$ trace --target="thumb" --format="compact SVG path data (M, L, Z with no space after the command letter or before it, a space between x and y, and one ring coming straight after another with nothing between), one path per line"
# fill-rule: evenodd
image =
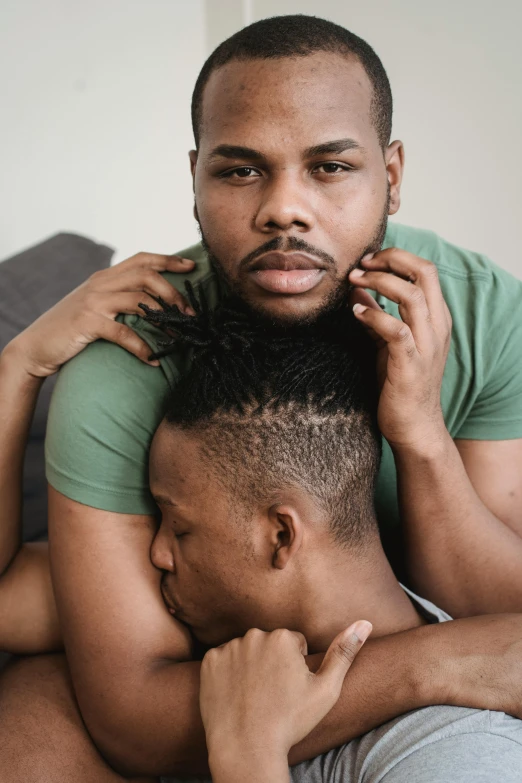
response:
M334 688L340 693L345 676L359 651L372 631L372 623L361 619L337 635L330 645L326 653L321 666L317 673L316 677L330 688Z

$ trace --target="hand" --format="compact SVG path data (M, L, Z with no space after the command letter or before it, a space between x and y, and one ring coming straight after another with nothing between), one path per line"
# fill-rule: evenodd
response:
M378 420L381 431L393 448L414 447L434 437L438 438L445 428L440 399L442 380L451 338L451 316L442 294L435 265L400 249L390 248L362 261L363 269L353 269L349 276L350 283L356 288L352 295L355 315L377 342L378 350L378 376L381 389L378 411ZM384 312L371 296L363 289L371 289L399 305L400 320Z
M286 757L290 748L306 736L332 708L339 698L346 673L372 629L371 624L360 620L338 635L331 644L317 673L313 674L308 668L304 657L307 653L307 645L303 634L283 629L268 633L253 628L245 636L206 652L201 669L200 705L211 763L217 756L229 758L237 751L240 757L277 754Z
M119 313L142 315L141 302L159 310L159 305L153 297L160 297L169 304L176 305L184 312L194 314L184 298L160 273L164 271L179 273L189 273L194 267L193 261L175 256L140 253L115 266L95 273L14 339L8 346L29 375L42 378L52 375L66 362L77 354L88 344L100 338L116 343L148 364L159 367L159 361L148 361L152 350L131 328L114 320Z

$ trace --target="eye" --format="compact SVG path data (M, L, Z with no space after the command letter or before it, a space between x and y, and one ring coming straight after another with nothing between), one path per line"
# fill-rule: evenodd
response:
M226 178L231 179L235 178L244 179L253 178L250 174L259 174L258 170L248 166L244 166L223 172L220 175L221 178Z
M323 169L322 173L329 174L336 174L352 170L349 166L333 162L329 162L321 164L315 167L314 171L318 171L319 169Z

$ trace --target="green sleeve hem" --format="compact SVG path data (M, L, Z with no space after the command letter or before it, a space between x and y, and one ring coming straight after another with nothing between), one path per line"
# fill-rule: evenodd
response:
M46 468L47 480L54 489L70 499L87 506L109 512L140 515L153 515L157 512L153 499L144 494L124 492L106 487L92 486L62 474L48 464Z
M522 438L522 420L510 421L504 421L496 423L490 420L486 422L473 422L468 425L464 424L456 434L452 434L454 439L487 440L513 440Z

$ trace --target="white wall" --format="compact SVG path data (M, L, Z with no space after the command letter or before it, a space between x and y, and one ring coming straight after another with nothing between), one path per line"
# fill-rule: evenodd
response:
M78 232L132 253L144 249L171 252L199 240L192 211L191 184L187 152L193 145L189 110L192 87L206 54L204 0L22 0L0 0L0 102L2 117L0 127L0 259L61 230Z
M0 174L0 259L59 230L77 231L118 247L123 255L145 248L158 251L178 249L198 239L192 215L192 195L186 151L192 146L189 112L191 90L208 51L245 23L265 16L302 12L330 18L365 38L379 53L389 73L395 99L394 136L405 141L407 164L402 207L397 220L433 229L455 242L485 252L502 266L522 277L518 224L522 213L522 159L518 153L522 128L522 51L519 40L522 18L522 2L499 0L493 6L483 0L439 0L436 4L414 0L367 0L363 3L342 0L112 0L0 0Z

